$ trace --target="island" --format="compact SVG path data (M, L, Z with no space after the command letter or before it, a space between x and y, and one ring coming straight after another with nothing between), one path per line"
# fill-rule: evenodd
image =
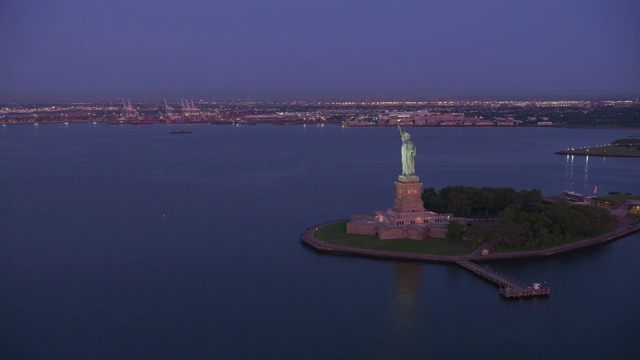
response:
M618 239L640 230L640 196L618 193L595 197L584 196L571 191L565 191L559 196L543 196L539 189L517 191L512 188L480 188L460 186L446 187L438 191L431 187L421 190L423 184L415 172L414 161L417 152L409 134L403 131L398 123L402 143L401 152L402 172L395 181L396 195L391 208L370 213L353 215L348 219L331 221L307 228L301 236L302 242L320 252L383 259L454 263L499 286L501 297L512 298L550 296L550 287L539 283L527 286L486 266L479 266L479 262L552 256Z
M618 139L613 141L609 144L605 144L588 147L573 148L569 148L565 150L555 152L555 154L566 155L598 156L621 157L640 157L640 139L630 138L625 138L623 139Z
M547 257L601 244L622 238L640 230L640 197L629 194L614 194L588 199L577 199L573 192L565 192L566 196L541 198L539 190L517 192L509 188L487 189L456 187L479 194L484 191L517 194L515 203L500 211L497 218L469 219L464 226L457 220L448 221L445 237L428 237L422 240L407 238L384 240L377 236L348 233L347 227L349 220L336 220L310 227L300 236L302 242L320 252L380 259L458 264L478 276L499 286L499 294L506 299L550 296L550 286L537 283L527 286L511 277L477 263L492 261ZM431 187L422 194L430 201L437 199L452 189L446 188L435 194ZM469 213L485 212L490 214L496 209L469 205L460 209ZM450 207L461 206L453 202L440 204Z
M640 229L640 197L629 194L612 193L608 195L588 198L573 192L564 192L562 196L543 197L538 189L516 191L511 188L480 188L456 186L444 188L438 193L432 188L425 189L422 195L426 205L436 209L447 209L453 211L453 215L465 214L472 217L467 220L465 226L456 220L449 221L444 237L430 237L420 241L408 238L391 240L383 240L378 237L347 233L347 220L335 221L314 227L313 236L327 246L339 246L341 252L347 247L356 249L377 250L389 253L401 253L417 255L414 259L453 262L460 256L482 261L502 259L549 256L616 239ZM463 203L456 201L463 196L470 200Z

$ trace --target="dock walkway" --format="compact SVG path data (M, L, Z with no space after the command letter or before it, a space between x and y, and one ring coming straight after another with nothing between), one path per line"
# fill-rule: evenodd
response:
M456 259L456 264L472 272L476 275L499 286L500 288L499 294L506 298L534 297L539 296L550 296L550 287L539 287L541 288L528 287L523 283L517 280L486 266L482 266L463 258Z

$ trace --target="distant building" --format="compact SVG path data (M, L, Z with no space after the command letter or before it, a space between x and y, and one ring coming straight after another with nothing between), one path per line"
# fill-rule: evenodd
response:
M585 204L590 202L590 198L584 195L576 193L577 192L571 191L566 190L561 193L561 198L566 201L578 203L585 203Z
M629 201L628 204L628 210L630 213L639 214L640 214L640 200L637 200L633 201Z

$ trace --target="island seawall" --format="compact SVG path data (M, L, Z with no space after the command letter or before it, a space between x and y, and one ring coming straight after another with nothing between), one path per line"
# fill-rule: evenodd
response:
M472 260L476 262L536 258L546 257L558 255L585 248L610 242L627 236L633 233L640 231L640 224L631 225L627 224L620 224L620 227L608 233L596 237L554 247L542 250L480 255L463 255L455 256L412 253L378 250L365 249L331 244L323 241L315 237L315 231L319 228L340 222L346 221L346 219L327 222L311 227L307 228L301 236L301 241L317 251L341 255L357 256L380 259L395 260L428 262L441 263L455 263L460 259Z

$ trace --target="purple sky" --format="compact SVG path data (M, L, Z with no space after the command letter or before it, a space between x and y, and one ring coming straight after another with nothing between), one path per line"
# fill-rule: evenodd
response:
M640 96L640 1L496 0L474 1L452 0L361 0L290 0L182 1L58 0L54 1L4 0L0 1L0 102L38 100L85 100L121 97L152 100L189 98L230 100L235 99L279 100L318 99L373 100L380 99L408 100L456 97Z

